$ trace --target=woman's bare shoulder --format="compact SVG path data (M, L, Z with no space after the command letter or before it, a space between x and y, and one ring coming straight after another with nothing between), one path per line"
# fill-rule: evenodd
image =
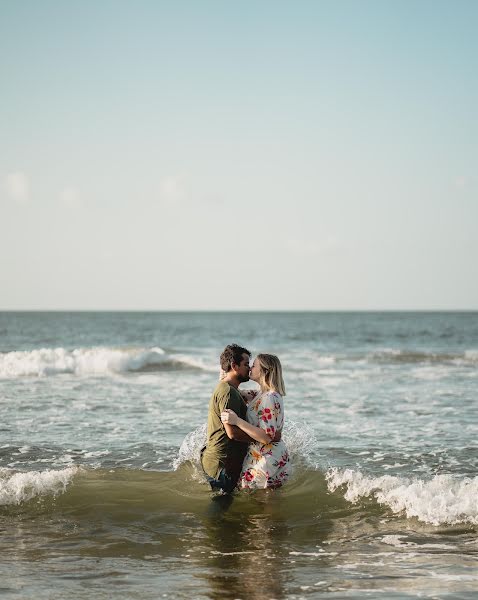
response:
M250 402L256 398L259 392L259 390L249 389L239 390L239 391L246 403Z

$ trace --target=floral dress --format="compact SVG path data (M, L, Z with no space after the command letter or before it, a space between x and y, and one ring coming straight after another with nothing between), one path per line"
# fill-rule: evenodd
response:
M284 484L289 477L290 469L289 457L284 441L266 444L257 441L250 443L243 465L239 483L239 487L252 489L278 487ZM274 437L276 430L282 430L284 422L284 412L282 396L276 392L269 391L257 393L248 405L247 414L247 421L251 424L264 430L269 436Z

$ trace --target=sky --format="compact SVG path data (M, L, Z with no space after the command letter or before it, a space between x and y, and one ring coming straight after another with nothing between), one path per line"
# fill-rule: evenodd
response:
M127 1L0 0L0 310L477 310L478 304L478 4L475 0L328 1Z

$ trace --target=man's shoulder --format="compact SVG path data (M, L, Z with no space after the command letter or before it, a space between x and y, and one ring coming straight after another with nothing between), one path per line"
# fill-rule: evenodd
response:
M213 390L211 398L211 402L215 403L219 403L227 401L231 395L231 386L226 382L220 381Z
M225 405L238 410L240 406L245 405L242 397L239 392L235 387L230 385L227 381L220 381L216 386L214 390L212 395L211 400L213 404Z
M231 388L231 387L228 383L224 381L220 381L216 386L213 392L213 395L222 396L229 394L230 394Z

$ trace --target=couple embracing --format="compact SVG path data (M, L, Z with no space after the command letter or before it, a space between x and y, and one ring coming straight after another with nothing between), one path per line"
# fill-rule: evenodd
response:
M251 352L236 344L226 346L220 357L222 376L211 397L208 414L207 443L201 454L201 463L212 489L228 494L237 487L252 489L280 487L288 478L290 469L289 455L281 436L284 420L283 398L285 391L280 360L275 355L258 353L251 366ZM251 379L260 385L260 390L239 390L239 385Z

